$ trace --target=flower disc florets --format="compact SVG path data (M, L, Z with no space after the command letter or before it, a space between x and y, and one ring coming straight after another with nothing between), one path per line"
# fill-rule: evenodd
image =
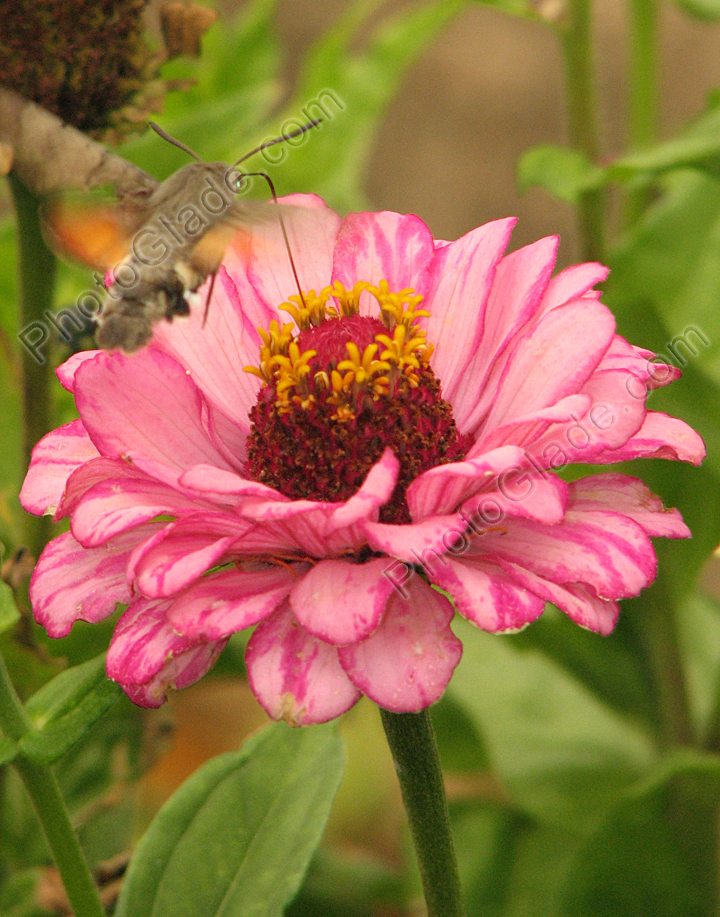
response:
M337 281L317 295L313 289L280 307L291 315L299 332L295 336L292 324L272 323L269 331L259 330L263 341L259 366L246 369L266 381L251 412L252 428L248 441L247 475L295 499L345 500L358 490L371 467L380 459L386 447L391 447L400 461L400 475L391 500L382 508L380 517L383 522L402 523L411 521L405 500L406 487L421 473L433 467L461 459L472 441L458 434L450 406L441 396L440 385L428 363L433 350L415 319L430 314L417 308L423 297L408 289L393 293L385 280L376 287L359 281L350 292ZM359 297L365 290L376 297L380 317L359 315Z

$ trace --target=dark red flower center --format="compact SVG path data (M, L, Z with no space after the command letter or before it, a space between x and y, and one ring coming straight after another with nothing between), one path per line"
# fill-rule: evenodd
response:
M247 367L265 382L250 413L252 423L245 471L248 477L268 485L294 499L311 499L331 502L347 500L358 490L372 466L389 446L400 461L399 479L390 501L381 510L380 517L383 522L405 523L410 521L404 492L418 475L435 466L463 459L471 439L458 434L449 404L441 397L440 385L428 363L432 349L414 320L429 313L416 309L421 299L408 289L393 294L384 281L377 288L358 282L350 293L337 282L318 296L312 290L282 307L293 315L299 334L292 324L272 323L269 331L261 330L262 343L259 368ZM364 290L376 297L380 308L380 319L359 314L359 299Z

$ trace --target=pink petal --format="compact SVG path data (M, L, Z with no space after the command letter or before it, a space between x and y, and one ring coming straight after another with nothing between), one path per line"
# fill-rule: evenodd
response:
M107 653L106 666L108 676L119 683L132 699L143 706L160 706L169 687L182 688L198 680L212 665L226 642L197 644L173 630L166 618L167 601L140 599L132 604L118 621ZM140 686L145 686L145 691L137 691Z
M610 272L608 268L596 262L592 262L571 266L562 271L550 281L540 306L539 313L543 314L570 301L580 298L606 279Z
M338 652L336 648L314 637L299 624L286 604L272 616L259 624L248 644L245 657L251 689L266 712L274 719L283 719L295 726L326 722L346 712L360 698L360 693L348 678L338 660Z
M621 462L639 458L659 458L686 461L696 465L701 463L706 454L705 446L701 437L685 422L661 412L648 411L641 428L623 447L593 456L593 462Z
M131 356L104 353L79 367L76 379L76 403L88 433L102 454L119 457L131 452L180 470L204 462L228 468L225 461L209 439L202 422L203 398L196 386L179 363L157 350L147 348Z
M365 281L376 286L384 279L388 282L390 290L396 292L409 288L419 295L427 295L431 280L431 268L435 256L432 235L424 222L415 216L384 211L377 213L351 213L343 219L337 238L334 255L332 278L341 282L350 290L357 281ZM377 316L377 309L373 305L371 312ZM367 304L362 311L368 311Z
M590 510L607 510L627 516L642 526L645 532L652 537L684 538L691 537L691 532L684 523L678 510L666 508L659 497L653 494L641 480L626 475L614 473L592 475L574 482L570 486L569 506L573 509Z
M60 502L68 480L73 471L97 456L98 452L88 436L81 421L76 420L53 431L42 438L33 449L30 466L20 493L20 502L27 511L38 515L53 514Z
M599 363L610 344L614 335L615 321L609 310L600 303L579 300L554 309L545 316L532 331L521 339L496 384L497 388L484 428L488 429L550 406L565 397L579 392Z
M648 391L664 386L680 378L682 374L680 370L674 366L657 361L654 353L645 349L633 346L620 336L616 334L598 369L622 369L632 376L636 376L641 381L628 380L626 392L637 400L644 401Z
M203 507L199 500L194 502L163 484L146 478L138 474L134 479L130 478L104 480L90 488L80 499L72 517L72 531L77 540L86 547L96 547L130 528L161 515L178 515L198 512Z
M180 484L187 489L212 498L233 503L237 501L226 498L242 497L255 497L290 502L290 498L285 497L274 489L260 483L248 480L236 473L207 464L199 464L189 469L180 476Z
M157 530L157 525L149 525L134 530L96 549L84 549L68 532L48 543L35 568L30 585L30 598L36 620L45 627L49 635L55 638L67 636L76 619L96 623L115 612L116 603L129 603L131 595L127 582L126 569L131 552L146 538L151 537Z
M601 598L614 599L635 596L652 582L656 575L657 563L652 544L640 525L622 515L612 512L568 509L564 522L550 527L522 519L511 519L501 532L487 532L477 544L477 552L517 564L546 579L560 583L588 583Z
M257 377L244 371L244 367L258 362L260 340L255 327L246 327L246 319L242 311L230 302L227 290L235 288L222 265L214 284L213 301L207 311L204 305L212 280L208 279L199 292L203 306L191 309L190 315L183 321L161 322L156 325L151 346L168 354L184 368L210 404L220 409L247 436L250 430L249 411L256 401L261 382Z
M247 442L249 426L249 419L246 425L242 426L228 416L221 410L209 403L203 418L209 439L218 450L229 466L241 472L247 459Z
M501 355L518 332L524 328L538 309L553 270L559 241L557 237L550 237L518 250L505 257L498 266L486 310L482 341L452 399L455 419L459 430L464 433L475 430L491 405L496 392L487 382Z
M95 350L89 350L79 352L70 356L67 360L56 369L56 374L63 388L70 392L74 392L75 375L80 366L87 361L92 360L99 355L103 351Z
M269 616L286 597L296 579L293 571L279 566L251 571L233 569L207 575L171 602L166 613L168 621L175 630L187 637L197 640L219 640L255 624Z
M562 585L537 575L519 565L502 563L508 573L518 582L546 601L551 602L567 614L574 621L582 627L604 635L610 634L616 625L620 610L617 602L598 597L591 587L579 583Z
M128 579L133 581L143 595L154 598L172 596L185 588L226 557L228 549L252 527L242 520L221 514L199 513L169 524L153 538L149 540L132 556L128 565Z
M552 430L559 424L563 424L563 429L572 421L571 427L577 419L584 416L592 405L591 397L585 394L569 395L551 406L481 432L465 458L471 459L496 449L509 445L532 447L532 456L539 452L536 444L544 437L554 441L554 437L548 437L547 431ZM553 467L542 462L542 467Z
M379 508L391 498L399 474L400 463L389 446L384 451L380 459L372 466L358 491L332 513L328 528L328 532L355 525L364 519L377 520Z
M434 467L417 477L407 489L406 499L413 520L419 521L432 515L446 514L455 510L474 493L491 485L498 476L522 467L525 463L523 451L518 447L510 446L492 451L472 459Z
M560 467L565 464L581 462L588 463L595 461L598 456L622 446L641 428L646 412L644 402L631 397L626 390L629 377L637 381L637 377L631 376L625 370L597 370L583 387L583 394L592 400L584 412L573 412L570 422L556 423L539 432L528 446L528 452L534 462L544 467ZM554 458L561 453L563 457L562 463ZM489 442L493 439L490 433Z
M495 525L508 518L523 518L549 525L557 524L563 520L568 498L568 485L555 475L542 475L524 470L500 480L498 489L473 496L463 505L461 515L472 526L474 520L481 528L491 525Z
M122 479L135 480L143 474L131 463L122 459L109 458L100 456L89 460L74 470L68 479L63 496L56 509L55 520L59 520L71 514L81 499L92 487L101 482L112 478L118 481Z
M621 370L606 370L598 369L583 387L583 393L590 395L593 400L593 406L588 410L585 424L594 447L601 444L609 448L615 448L622 445L642 427L646 413L645 404L627 394L628 372Z
M542 614L545 606L545 600L530 592L500 568L478 556L469 553L456 559L449 559L447 564L438 568L432 579L441 588L450 594L459 613L482 629L492 632L514 632L522 629Z
M344 505L340 503L324 503L308 500L287 501L283 497L282 500L245 500L238 504L236 511L248 520L258 523L261 528L274 531L287 542L292 542L297 550L304 551L308 556L322 557L335 552L328 538L334 513Z
M166 701L169 688L182 689L196 682L211 669L227 642L224 640L216 643L206 643L192 648L170 659L152 679L142 685L130 684L120 684L123 690L132 702L139 706L147 708L158 708Z
M372 635L358 643L340 648L338 654L344 669L357 687L380 706L395 712L417 712L438 701L462 655L462 645L449 628L454 613L450 602L417 576L408 583L409 598L405 599L395 591L388 603L382 622Z
M368 544L373 550L399 559L413 565L419 564L425 566L428 571L432 571L437 562L442 562L442 555L453 549L459 539L464 540L464 534L467 524L459 513L449 515L431 517L418 523L399 525L367 522L363 526Z
M292 195L281 199L283 218L287 232L289 245L297 270L302 290L319 292L330 283L334 249L340 225L340 217L315 195ZM262 223L254 225L250 241L250 253L247 270L247 277L260 299L278 314L278 307L291 296L298 295L297 284L293 274L280 223L270 210ZM280 312L280 321L289 321L288 316ZM237 282L237 277L231 268L231 275Z
M442 381L442 392L445 399L452 402L455 391L482 339L486 306L497 266L508 243L516 219L510 218L489 223L474 230L438 251L433 266L433 282L423 307L429 309L431 315L425 322L428 338L435 346L432 362L435 373Z
M344 560L329 559L321 561L294 585L290 594L290 605L297 619L310 633L334 645L353 643L367 636L377 627L394 586L389 578L383 575L388 565L388 558L377 558L362 564L354 564Z

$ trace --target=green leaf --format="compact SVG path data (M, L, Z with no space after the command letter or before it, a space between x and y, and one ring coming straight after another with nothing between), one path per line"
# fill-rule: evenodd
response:
M601 703L585 687L544 656L532 650L517 651L511 638L486 634L459 620L456 629L464 644L464 655L451 683L450 693L463 704L484 736L494 771L508 790L515 805L544 824L570 828L574 831L588 830L612 801L652 763L655 751L645 733Z
M690 13L701 19L710 20L720 19L720 0L677 0L680 6Z
M720 173L720 108L714 107L696 120L677 137L648 149L628 154L615 161L609 169L610 176L621 181L635 178L639 176L655 176L671 170L689 167L706 170L716 175Z
M595 165L581 152L553 145L540 145L527 150L522 156L518 165L518 181L522 192L533 186L539 186L555 197L568 203L576 204L582 193L601 186L606 181L606 171Z
M11 628L20 618L20 614L16 606L12 590L9 585L0 580L0 634Z
M21 748L26 755L38 763L50 765L62 757L119 698L121 690L117 684L109 680L105 673L105 654L95 659L62 672L30 698L26 705L26 710L35 727L21 739Z
M717 913L717 813L720 802L720 759L687 750L676 753L658 766L654 773L626 794L580 851L570 872L562 901L561 914L565 917L615 917L622 914L644 917L709 917Z
M137 848L116 911L116 917L179 917L192 914L219 917L277 917L297 891L323 831L343 770L343 749L334 725L292 729L284 724L272 724L246 743L240 752L221 755L198 770L164 806Z

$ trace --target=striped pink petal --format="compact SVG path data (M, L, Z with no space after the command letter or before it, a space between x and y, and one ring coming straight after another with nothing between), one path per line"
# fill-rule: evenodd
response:
M97 456L98 451L89 438L81 420L76 420L51 432L42 438L33 449L30 466L20 493L20 502L27 511L38 515L53 514L61 500L68 480L72 473Z
M296 580L308 567L296 564L295 569L278 566L272 566L257 570L232 569L208 574L171 601L166 614L169 622L177 632L192 639L207 640L220 640L235 632L256 624L271 614L286 597Z
M360 692L346 675L338 659L338 649L310 634L295 618L286 602L275 614L258 625L247 646L246 661L250 686L261 705L272 719L283 719L295 726L326 722L346 712L360 698Z
M127 581L126 571L130 554L142 541L151 537L158 529L157 523L139 527L131 532L121 535L99 548L87 549L80 545L69 532L48 543L35 568L30 585L30 596L36 620L43 625L51 637L65 637L77 619L93 623L103 620L114 612L117 604L130 602L131 591Z
M545 600L521 585L500 567L479 555L467 553L456 558L447 558L447 564L437 566L432 577L434 582L451 596L458 612L484 630L497 633L519 631L542 614L545 606Z
M417 294L425 296L430 288L435 251L432 236L426 224L416 216L398 214L387 211L379 213L353 213L345 217L341 224L334 249L332 279L341 281L348 290L358 281L365 281L376 286L384 279L392 291L398 291L409 288ZM369 294L363 300L365 312L370 301Z
M355 685L379 705L394 712L417 712L439 700L462 656L462 645L449 628L454 613L450 602L418 577L414 577L407 585L408 599L394 591L389 601L381 624L369 637L349 646L341 647L338 652L343 667Z
M388 565L387 558L377 558L362 564L353 564L343 560L329 559L320 561L294 585L290 593L290 606L296 618L310 633L334 645L351 644L366 637L377 627L393 588L391 580L383 575Z

